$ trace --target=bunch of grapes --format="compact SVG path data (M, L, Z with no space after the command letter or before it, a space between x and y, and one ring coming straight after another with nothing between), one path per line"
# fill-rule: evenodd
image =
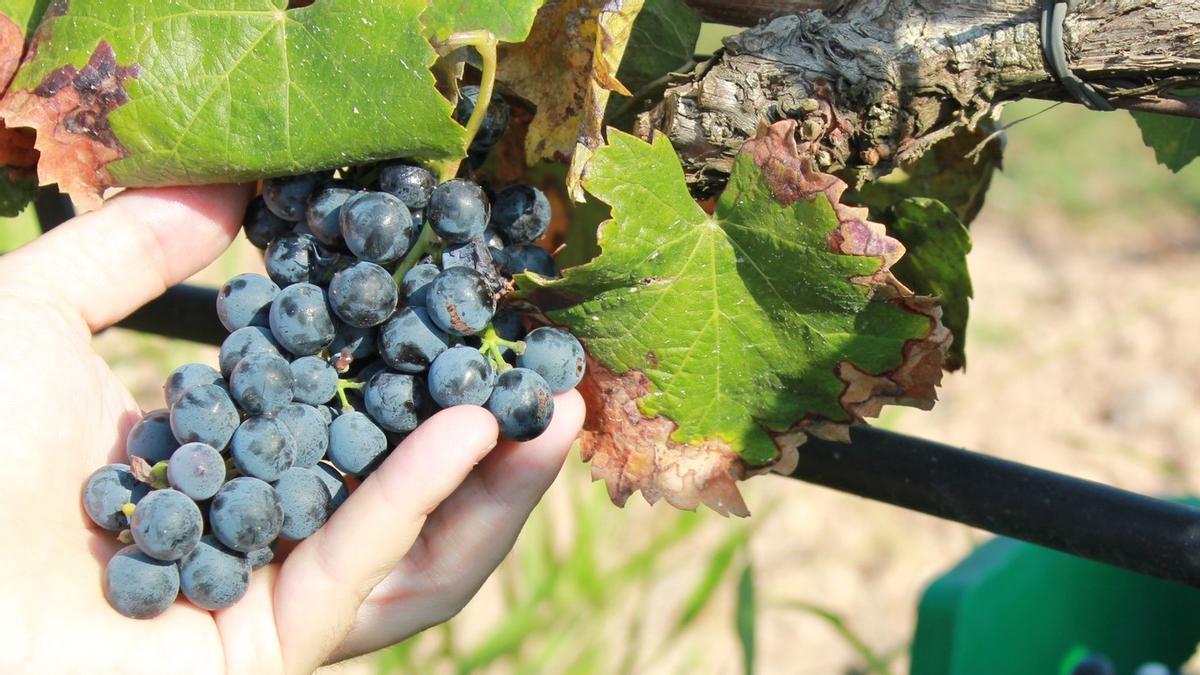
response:
M350 487L373 471L404 436L439 409L459 405L485 406L494 416L504 437L521 442L538 437L551 422L554 394L572 389L584 375L585 359L581 343L564 330L544 325L527 332L527 320L506 300L514 275L528 270L549 278L559 275L554 258L533 243L546 232L551 215L550 203L538 188L513 184L494 194L472 180L457 178L438 184L433 173L415 162L396 161L368 167L266 180L262 194L249 206L244 226L247 239L263 250L267 276L250 273L234 276L219 291L216 312L229 334L220 348L218 368L194 363L175 369L164 386L166 407L146 414L128 433L128 463L100 467L85 483L82 502L91 519L129 544L109 561L103 580L107 601L122 615L148 619L166 610L180 592L195 605L212 611L229 607L245 595L252 571L272 561L276 539L300 541L316 532L349 496ZM497 142L507 124L507 110L497 97L471 149L476 159ZM464 122L474 109L477 88L465 87L456 114Z

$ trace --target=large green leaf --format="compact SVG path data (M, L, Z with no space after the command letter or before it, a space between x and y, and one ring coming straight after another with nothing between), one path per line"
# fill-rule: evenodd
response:
M1174 116L1134 111L1132 113L1141 131L1144 143L1154 150L1158 162L1176 173L1186 166L1200 154L1200 120Z
M940 201L924 198L908 198L893 207L888 230L906 246L906 255L892 267L897 277L919 294L937 297L943 310L942 322L955 336L947 358L947 368L952 370L965 365L965 341L969 312L969 303L973 291L966 258L971 249L971 239L967 229L953 212Z
M42 15L50 4L50 0L0 0L0 15L10 20L20 28L26 37L35 29Z
M489 30L501 41L513 43L522 41L527 37L537 11L546 0L433 0L422 19L429 32L437 39L443 40L452 33L476 30Z
M146 185L242 180L401 156L424 158L461 156L465 131L450 119L451 106L435 89L429 67L436 57L419 24L424 0L323 0L302 8L287 9L287 0L72 0L63 14L46 19L39 30L37 56L20 69L0 110L11 123L34 126L72 152L56 156L49 145L43 148L41 172L80 197L107 184ZM82 108L88 115L84 125L74 113Z
M580 336L592 357L616 374L638 371L648 379L651 390L636 403L648 418L661 415L677 425L671 440L698 446L712 440L727 446L753 466L773 461L778 454L769 432L787 430L807 416L846 421L852 417L838 400L848 384L838 377L838 365L845 361L873 374L899 366L905 343L929 333L929 319L871 297L870 288L851 279L870 277L880 269L879 258L831 253L828 239L840 222L825 194L784 205L773 196L771 184L748 155L740 156L714 215L708 215L690 198L678 159L664 136L649 144L611 129L608 144L596 152L584 187L612 206L614 219L604 225L600 237L602 254L590 263L568 270L562 280L547 283L535 296L545 306L559 304L548 315Z

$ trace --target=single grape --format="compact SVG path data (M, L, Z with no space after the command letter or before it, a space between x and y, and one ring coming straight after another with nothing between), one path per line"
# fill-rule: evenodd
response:
M457 335L472 335L483 330L491 320L496 310L496 301L492 290L484 277L474 270L463 267L455 267L442 271L429 287L426 307L430 317L441 329Z
M292 403L276 414L277 419L285 425L294 441L295 451L293 466L304 467L311 467L323 458L327 452L329 441L328 425L331 420L324 419L318 408L300 403Z
M243 222L243 227L247 238L256 248L265 249L272 240L291 231L293 224L278 217L268 209L262 196L254 198L248 207Z
M580 342L569 332L554 327L540 327L530 332L525 338L525 352L517 357L517 367L532 369L543 377L549 385L553 393L563 393L575 387L582 380L586 367L586 356Z
M379 177L381 191L392 194L401 200L411 210L425 209L429 202L430 196L437 183L436 179L430 171L419 166L401 162L384 165L380 169Z
M250 582L251 564L244 555L225 546L213 535L203 537L197 546L179 562L180 587L185 597L196 606L211 611L225 609L235 604L245 595Z
M1090 654L1078 663L1072 671L1072 675L1116 675L1116 670L1111 660L1104 656L1099 654Z
M493 94L484 121L472 142L470 148L475 153L483 153L497 144L509 126L510 112L507 103L497 94ZM475 109L480 91L478 85L468 85L460 88L460 95L454 113L455 120L461 125L466 125Z
M534 371L523 368L513 368L498 375L491 397L486 403L486 407L496 418L503 437L518 441L526 441L540 436L550 424L553 415L554 405L553 395L546 381Z
M275 339L270 329L262 326L250 326L233 331L224 341L221 346L218 359L220 370L223 377L230 378L234 369L240 361L250 355L264 353L276 355L282 355L283 349Z
M497 196L492 211L492 226L509 244L531 244L545 234L549 226L551 218L551 210L549 202L543 192L537 188L525 185L512 185L500 191Z
M317 356L305 356L291 362L290 367L293 379L294 397L296 401L313 405L318 405L328 402L336 395L338 376L337 371L327 362Z
M314 473L320 478L327 488L331 498L330 509L331 513L341 506L349 496L349 490L344 477L334 466L326 462L319 462L313 469Z
M327 455L334 465L343 472L357 476L362 476L368 473L380 462L387 451L387 440L382 430L369 418L363 413L355 411L342 414L334 420L330 426L330 443Z
M378 348L380 356L387 365L398 371L412 374L424 372L435 358L449 347L449 337L442 329L436 326L424 308L408 307L397 312L395 316L380 327L378 338Z
M415 266L404 275L400 287L404 299L409 306L424 307L426 300L429 286L440 272L436 265L428 263L423 263Z
M251 477L238 477L225 484L213 499L210 506L209 517L213 533L224 545L242 553L248 553L270 545L278 537L283 521L282 508L273 488L267 482Z
M123 512L123 507L129 503L136 503L149 492L150 487L134 478L129 466L124 464L109 464L94 471L85 483L82 499L85 511L91 520L100 527L108 530L119 531L128 527L128 519Z
M440 407L450 407L458 405L484 405L491 395L496 376L491 364L477 349L465 346L455 346L442 354L431 364L428 377L428 387L433 399Z
M182 365L173 371L168 377L163 388L165 400L168 406L172 405L186 389L199 384L215 384L219 385L223 383L223 379L220 373L208 365L196 363Z
M429 224L438 236L451 243L465 243L474 238L481 236L490 218L490 209L487 197L480 185L465 179L453 179L436 187L432 193L426 215Z
M250 325L265 326L269 325L269 313L272 302L281 289L268 278L258 274L244 273L233 277L222 286L219 292L216 305L218 317L224 327L231 332Z
M337 415L338 414L331 405L320 405L315 407L317 412L326 425L330 424Z
M377 351L378 330L374 327L366 328L357 327L339 323L336 329L336 335L329 347L331 364L338 373L346 372L354 362L363 360L375 355Z
M126 440L126 451L129 458L140 457L152 465L162 461L166 461L180 444L171 429L169 410L159 409L148 413L131 428Z
M495 255L495 251L503 249L506 245L503 239L493 227L489 226L483 231L482 238L489 248L493 250L493 255Z
M311 235L295 234L288 234L273 240L266 249L264 260L267 273L271 280L281 288L292 284L311 281L315 278L319 256L316 246L316 240Z
M340 225L341 208L349 198L356 194L356 190L338 187L328 187L314 195L306 210L306 223L309 230L316 239L323 244L338 249L342 248L345 243L341 236Z
M398 300L398 290L395 281L386 269L373 263L360 261L336 273L329 286L328 294L330 305L337 316L347 324L358 327L372 327L385 321L394 313Z
M240 418L234 403L225 389L217 385L198 385L187 390L170 409L170 426L175 437L179 443L201 442L218 449L224 449L239 424Z
M278 217L291 222L297 222L303 219L309 198L329 177L329 172L320 172L268 179L264 181L263 198L268 208Z
M171 486L195 501L201 501L213 497L224 482L226 473L224 459L215 448L201 443L190 443L182 446L172 454L167 467L167 479Z
M501 271L504 275L511 277L524 272L532 272L547 278L558 278L560 274L558 266L553 257L546 251L540 247L529 245L514 245L494 254L495 260L499 263Z
M244 357L234 369L230 379L230 392L235 401L249 414L258 415L277 412L293 400L294 390L294 382L290 364L280 356L267 353L260 353Z
M129 545L117 552L108 562L105 568L103 589L106 598L111 607L123 616L138 619L148 619L160 615L170 607L178 595L180 580L177 566L172 562L157 560L146 555L135 546Z
M412 431L420 423L419 414L424 405L424 382L412 375L384 371L376 374L368 381L364 393L364 402L369 416L382 428L390 431L403 432Z
M284 515L280 536L287 539L300 540L307 538L323 525L332 513L331 504L331 495L324 482L312 468L294 467L283 473L273 486L279 499Z
M1140 665L1133 675L1174 675L1174 671L1165 664L1158 662L1147 662Z
M389 193L364 191L357 194L346 201L341 210L340 219L340 230L347 247L354 255L363 260L383 265L393 262L404 256L417 229L407 208L402 201Z
M178 560L192 550L199 541L203 527L203 520L197 504L181 492L173 489L153 490L138 502L130 519L130 531L134 542L142 552L156 559L170 561Z
M264 567L272 562L274 558L274 552L269 546L265 546L246 553L245 556L250 565L252 570L255 571Z
M246 419L237 429L232 438L231 444L231 455L235 465L241 473L267 481L276 480L281 473L293 465L296 455L296 442L285 423L276 417L259 416Z
M270 307L270 325L273 336L286 350L297 356L316 354L329 345L335 336L335 326L328 308L324 291L318 286L308 283L299 283L287 287L280 292Z
M498 310L492 322L493 327L499 337L511 341L518 341L523 339L526 334L525 326L519 314L511 309L506 307Z

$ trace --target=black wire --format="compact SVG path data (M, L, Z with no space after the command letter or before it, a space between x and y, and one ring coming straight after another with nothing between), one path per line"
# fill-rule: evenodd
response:
M1043 0L1040 23L1041 49L1047 69L1051 74L1072 96L1089 109L1103 111L1115 111L1114 106L1088 83L1079 78L1071 69L1066 59L1063 32L1063 25L1068 9L1068 0Z

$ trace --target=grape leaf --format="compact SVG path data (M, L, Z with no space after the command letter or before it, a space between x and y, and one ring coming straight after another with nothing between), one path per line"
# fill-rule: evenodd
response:
M286 0L72 0L60 15L48 16L36 32L37 54L21 66L0 106L0 116L12 125L38 128L39 176L43 183L55 182L86 205L96 205L100 191L109 185L134 186L243 180L400 156L426 158L462 156L465 131L451 120L449 103L437 92L429 68L436 55L420 29L419 18L427 3L422 0L326 0L288 10Z
M499 41L514 43L523 41L528 35L536 13L546 0L491 0L484 2L477 0L432 0L431 5L422 16L422 21L433 37L438 40L444 40L452 33L475 30L487 30L494 34Z
M877 413L884 402L931 406L948 336L929 300L916 298L891 275L890 267L904 250L877 225L864 220L865 210L848 208L837 201L846 185L832 176L816 173L796 151L793 120L765 127L737 159L728 185L711 217L692 200L670 141L660 135L649 144L610 128L608 145L598 148L584 182L587 190L613 207L613 219L601 226L601 254L590 263L566 270L561 281L529 276L518 284L548 316L580 337L589 353L589 377L582 389L590 402L583 449L593 463L593 475L607 480L610 494L619 505L639 489L651 503L661 497L684 509L704 503L721 512L747 513L734 481L781 458L781 448L803 440L796 435L821 420L847 424Z
M626 87L635 92L671 72L691 68L702 23L701 17L682 0L646 0L634 24L625 56L621 62L617 77Z
M1158 162L1174 172L1180 171L1200 154L1200 120L1160 114L1132 111L1132 115L1140 128L1144 144L1153 149Z
M578 184L591 150L601 143L603 117L610 91L626 95L630 93L616 77L635 20L644 0L548 0L539 12L528 38L522 44L502 46L497 77L511 90L533 103L537 110L526 137L526 163L532 165L541 159L565 160L574 157L568 183L573 198L583 199Z
M969 310L969 301L973 293L966 257L972 248L969 232L956 215L941 201L925 198L909 198L894 205L889 222L889 231L904 244L907 253L892 269L899 279L919 294L938 297L943 311L942 321L955 337L947 355L946 368L952 370L965 366L965 341Z

